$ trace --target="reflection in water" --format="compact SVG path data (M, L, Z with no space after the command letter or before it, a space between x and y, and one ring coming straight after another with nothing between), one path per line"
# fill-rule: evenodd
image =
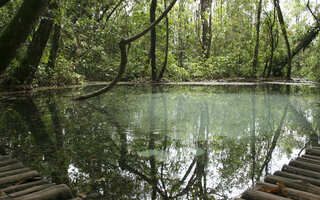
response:
M7 153L19 159L28 166L38 170L45 176L57 183L68 183L77 194L88 199L229 199L238 195L242 191L259 180L266 174L271 173L302 149L318 142L319 131L319 89L315 88L271 85L267 86L228 86L192 87L188 86L178 87L171 86L133 87L119 87L102 97L81 102L73 102L69 101L72 91L58 93L40 94L0 101L1 118L0 131L3 135L0 140L0 154Z

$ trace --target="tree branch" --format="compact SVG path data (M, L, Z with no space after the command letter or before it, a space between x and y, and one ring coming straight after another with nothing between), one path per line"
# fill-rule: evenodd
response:
M149 26L139 33L131 37L126 39L122 39L119 43L119 46L121 55L121 59L120 66L117 76L106 86L99 90L73 98L73 100L83 100L97 96L102 94L112 89L120 80L125 71L127 62L127 54L126 45L138 39L144 35L159 23L167 14L172 8L175 4L177 0L172 0L172 1L166 10L161 14L159 18L158 18L151 24Z

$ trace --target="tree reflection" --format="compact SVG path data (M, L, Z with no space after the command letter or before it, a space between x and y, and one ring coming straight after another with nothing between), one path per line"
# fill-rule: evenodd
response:
M0 129L4 134L0 141L0 146L26 163L32 163L31 158L35 158L33 166L40 165L43 173L57 182L64 182L70 180L70 185L90 199L211 199L227 199L235 196L234 190L241 190L270 173L275 154L281 157L291 156L292 150L302 148L308 140L315 141L319 132L319 111L305 101L313 102L320 96L312 91L295 91L295 87L286 87L278 85L262 87L243 87L237 86L227 87L165 87L161 86L145 87L120 87L113 92L92 100L77 102L69 102L67 97L52 95L48 97L25 98L1 103L0 108L2 109ZM289 91L301 93L306 95L291 95Z

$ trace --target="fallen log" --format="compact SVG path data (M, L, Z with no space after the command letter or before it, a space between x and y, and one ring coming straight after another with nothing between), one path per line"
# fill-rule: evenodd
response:
M319 160L320 162L320 157L316 156L308 155L309 154L305 154L300 157L316 160Z
M293 166L298 168L307 169L312 171L319 172L320 174L320 166L315 164L308 163L295 160L293 160L289 162L289 166Z
M306 152L306 154L320 157L320 150L312 149L307 149Z
M295 174L304 176L318 179L320 180L320 173L308 170L295 167L287 165L285 165L282 167L282 171Z
M35 181L28 183L21 184L19 185L11 186L1 189L4 193L9 194L21 191L29 188L32 187L40 185L49 184L49 181L45 180L37 180L39 181Z
M10 159L6 160L0 161L0 167L9 166L7 165L17 164L18 162L18 160L14 159Z
M3 167L0 167L0 173L1 173L14 170L22 168L24 168L24 165L22 163L18 163L16 164L15 164Z
M19 174L30 171L32 170L29 168L21 168L19 169L14 170L1 173L0 174L0 178L1 178L13 175Z
M247 199L260 200L271 200L269 199L276 200L287 200L289 199L281 196L279 196L269 193L252 189L248 189L242 194L241 198Z
M319 198L319 196L306 192L290 188L286 188L287 193L289 198L291 199L298 200L304 199L305 200L314 200ZM278 187L278 185L271 184L269 183L261 182L257 182L256 186L259 187L266 187L272 189L277 189ZM281 192L277 192L276 194L280 195Z
M303 176L299 175L286 172L280 171L276 171L274 174L274 175L283 177L292 179L297 180L301 180L309 183L320 187L320 180L313 178Z
M311 193L320 196L320 187L314 185L304 181L300 180L295 180L287 178L274 175L267 175L265 178L265 182L273 184L276 184L281 181L287 188L290 188L302 191Z
M9 156L0 156L0 161L8 160L12 158Z
M44 190L36 192L20 197L15 198L14 200L48 200L48 199L52 200L71 199L72 199L72 195L70 189L65 184L61 184L61 185L54 186Z
M14 184L20 182L22 182L29 179L40 177L40 176L39 172L35 171L28 171L30 172L21 173L23 174L13 175L8 177L0 178L0 188L4 188L5 187L9 184Z
M314 164L320 165L320 160L316 160L303 157L298 157L296 160L298 161L305 162L309 163Z
M44 190L48 188L56 186L55 184L51 183L49 184L41 185L32 187L21 191L9 194L5 193L10 197L13 198L20 197L36 192ZM0 196L0 200L4 199L7 197L1 198Z

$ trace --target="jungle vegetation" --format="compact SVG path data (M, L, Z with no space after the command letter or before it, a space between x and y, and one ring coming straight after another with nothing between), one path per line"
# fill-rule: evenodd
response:
M2 88L10 89L18 85L49 85L76 84L85 81L113 81L114 86L118 81L149 80L158 82L163 80L184 81L192 81L234 78L279 78L284 79L299 78L320 81L320 42L318 37L320 12L318 1L302 0L175 0L170 1L164 0L94 0L83 1L79 0L0 0L0 72Z

